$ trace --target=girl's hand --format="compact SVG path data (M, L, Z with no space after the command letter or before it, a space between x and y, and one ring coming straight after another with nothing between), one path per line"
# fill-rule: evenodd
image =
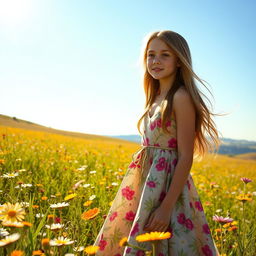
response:
M167 211L167 210L160 207L159 207L153 211L150 215L148 221L144 227L144 230L148 232L154 232L156 231L161 232L165 232L168 228L170 223L172 211L171 210Z

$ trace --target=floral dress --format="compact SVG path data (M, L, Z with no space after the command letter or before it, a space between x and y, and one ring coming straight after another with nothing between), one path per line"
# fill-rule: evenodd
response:
M142 247L148 250L152 250L151 242L137 242L135 237L148 232L143 229L152 211L159 207L165 196L171 183L177 161L177 143L176 122L173 114L167 124L167 128L172 134L163 133L161 121L161 112L159 111L151 117L147 114L144 120L143 127L142 148L138 151L134 153L132 160L120 185L117 193L112 203L111 207L94 243L94 244L100 247L95 256L141 256L145 255L144 251L126 246L121 248L118 243L123 237L127 237L129 243ZM156 252L158 256L214 256L219 255L205 216L204 210L192 178L190 173L180 195L177 200L171 216L170 224L167 230L173 235L168 239L157 241ZM139 172L143 171L142 182L139 182ZM151 145L155 147L147 147Z

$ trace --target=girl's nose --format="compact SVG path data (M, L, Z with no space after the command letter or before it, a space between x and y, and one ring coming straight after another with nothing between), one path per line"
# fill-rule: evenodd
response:
M159 57L154 57L153 62L154 63L160 63L159 59L157 58Z

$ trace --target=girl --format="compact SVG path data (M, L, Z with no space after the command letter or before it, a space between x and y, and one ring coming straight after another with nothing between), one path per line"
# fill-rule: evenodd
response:
M219 136L212 118L214 114L210 112L202 98L202 94L196 86L195 78L204 85L202 81L193 71L190 51L186 40L176 32L166 30L150 33L146 38L142 54L144 71L144 89L146 97L145 112L139 120L137 126L142 137L142 148L135 153L112 204L108 214L94 244L100 247L96 255L114 256L145 255L143 251L128 247L119 247L119 241L124 237L128 237L129 243L151 250L151 243L138 243L135 239L137 235L152 231L171 232L171 238L158 241L156 251L158 256L176 256L180 255L187 256L197 256L201 255L214 256L219 255L210 231L203 208L192 178L190 171L195 154L202 156L210 149L219 147ZM140 129L143 120L143 135ZM210 136L211 142L206 139L206 135Z

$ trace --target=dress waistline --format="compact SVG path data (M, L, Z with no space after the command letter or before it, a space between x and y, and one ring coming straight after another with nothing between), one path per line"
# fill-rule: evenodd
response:
M148 153L147 149L150 148L155 148L159 149L168 150L177 151L177 148L173 148L165 147L150 145L141 145L141 148L132 155L132 159L134 163L134 164L140 168L144 166L144 163L148 155ZM141 159L142 161L141 166L139 163Z

